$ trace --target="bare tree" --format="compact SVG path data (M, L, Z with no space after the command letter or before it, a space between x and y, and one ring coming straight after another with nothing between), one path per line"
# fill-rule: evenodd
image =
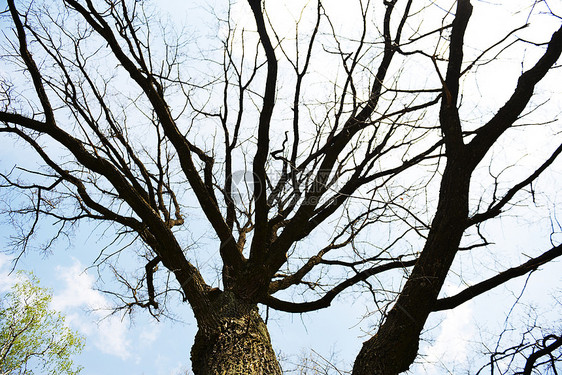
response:
M519 36L528 26L516 27L467 53L465 41L473 7L469 0L433 2L359 0L349 6L356 10L355 24L342 30L326 4L316 0L295 13L294 35L288 35L262 1L250 0L243 4L254 25L248 25L227 10L216 38L193 44L151 20L153 12L144 1L68 0L42 4L10 1L2 22L10 21L2 63L23 78L2 77L0 131L5 138L21 141L39 157L38 167L21 166L2 174L4 188L22 193L7 212L33 218L13 246L23 253L42 220L56 224L55 238L79 220L108 223L117 228L116 237L138 245L120 247L118 252L137 250L144 274L136 279L116 270L115 275L130 293L118 296L124 308L143 307L157 315L168 292L178 291L192 308L199 327L191 353L194 374L237 373L281 374L258 304L294 314L327 308L341 292L362 284L373 296L372 310L380 312L380 325L358 354L352 374L395 374L407 370L416 358L421 333L431 312L452 309L514 278L524 275L562 255L562 246L556 242L523 263L472 284L456 295L438 298L458 252L491 245L479 228L517 204L529 203L537 194L536 180L553 166L562 149L558 132L551 134L557 145L523 177L506 181L490 171L493 181L482 189L473 187L476 168L492 164L489 154L512 130L524 125L525 114L542 109L532 98L536 88L555 66L562 51L562 28L530 39ZM463 82L499 59L504 52L522 45L540 55L535 59L522 57L523 67L504 105L476 118L463 110L472 92L463 92ZM215 237L220 260L220 288L214 287L185 236L190 220L202 216ZM529 15L546 11L553 22L561 20L544 2L530 1ZM367 244L368 233L384 230L391 234L376 244ZM466 245L461 241L476 234L478 241ZM533 125L546 128L550 122L536 120ZM303 297L291 299L291 290Z

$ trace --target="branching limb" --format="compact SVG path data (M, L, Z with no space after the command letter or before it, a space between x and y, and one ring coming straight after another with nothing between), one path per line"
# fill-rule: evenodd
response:
M562 346L562 336L548 335L542 341L542 348L534 352L527 358L526 363L522 375L531 375L535 369L536 363L540 358L546 356L550 356L557 349ZM554 357L552 361L555 370L555 362ZM550 344L547 342L552 341Z
M533 258L519 266L508 269L491 278L474 285L453 296L440 299L437 300L433 311L440 311L454 308L498 286L502 285L508 281L534 271L539 267L562 255L562 245L559 245L537 257Z
M202 209L221 241L221 254L225 263L238 270L244 262L244 258L236 246L231 230L223 218L214 195L212 180L212 158L187 140L178 128L163 95L162 89L150 72L146 72L135 64L122 49L113 31L107 21L94 7L90 0L87 9L75 0L65 0L69 5L80 14L95 31L107 42L113 53L131 77L143 91L155 111L166 136L174 147L182 169L192 188ZM203 180L199 174L192 158L194 152L205 164Z
M143 307L153 306L156 309L158 309L158 303L155 299L155 292L153 278L157 266L161 259L159 256L157 256L146 264L145 268L147 284L148 296L149 300Z
M516 88L510 98L505 104L494 116L490 121L476 131L476 135L468 146L469 155L471 155L471 163L475 165L480 162L489 149L504 132L514 124L528 104L533 94L535 87L545 76L556 63L562 53L562 27L553 34L545 52L533 67L525 72L519 77Z
M521 189L528 185L533 183L549 166L551 166L562 152L562 145L560 145L548 159L534 172L527 178L510 188L503 197L496 202L492 202L486 211L474 215L467 221L467 227L477 224L497 216L501 214L502 210Z
M259 37L267 59L267 74L263 97L263 102L259 117L259 122L257 130L257 147L253 162L254 195L255 205L255 223L254 236L250 250L250 258L259 263L263 262L268 246L269 229L268 220L267 187L266 164L269 153L270 141L270 127L275 101L277 82L278 63L274 48L269 37L264 18L262 7L262 0L247 0L253 13L256 24Z
M354 276L340 283L330 290L322 297L316 301L296 303L280 300L272 296L268 296L261 302L266 305L277 310L294 313L300 313L307 312L329 307L335 297L348 288L360 282L365 281L370 277L390 270L412 267L416 263L417 259L414 260L389 262L380 266L373 267L363 271L359 272Z

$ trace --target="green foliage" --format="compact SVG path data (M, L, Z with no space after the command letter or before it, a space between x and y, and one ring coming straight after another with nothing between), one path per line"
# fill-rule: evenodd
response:
M80 367L74 365L70 357L81 352L84 345L84 338L66 326L64 317L59 313L48 308L51 298L50 291L40 287L37 278L30 274L19 274L23 278L8 292L3 294L0 300L0 374L5 375L30 374L77 374L81 371Z

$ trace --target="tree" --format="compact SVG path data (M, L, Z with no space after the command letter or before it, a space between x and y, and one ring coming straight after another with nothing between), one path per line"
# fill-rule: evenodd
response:
M510 280L533 271L561 255L562 248L555 238L524 262L482 278L479 274L457 295L439 297L444 283L461 253L492 248L484 227L549 192L538 180L553 168L562 148L553 120L533 93L553 73L562 51L560 19L546 2L529 1L525 23L542 16L552 27L547 31L523 24L490 39L464 41L479 30L469 27L473 6L469 0L433 2L359 0L348 4L356 16L351 25L339 25L329 2L315 1L293 12L293 37L261 0L248 0L241 14L217 11L220 27L214 36L193 41L155 21L148 1L67 0L49 4L8 1L7 15L12 26L3 60L15 75L22 73L26 80L2 77L1 133L28 146L39 157L36 165L18 167L2 175L6 189L23 192L7 212L31 216L33 222L14 243L16 250L24 251L42 219L57 225L56 238L78 220L106 223L116 229L116 239L136 245L119 247L114 253L136 253L144 265L138 278L115 268L117 278L129 292L119 296L123 308L142 307L157 315L170 292L178 291L192 308L199 328L190 354L194 373L281 373L258 305L290 313L303 313L328 307L339 294L361 284L372 296L372 310L380 313L380 325L358 354L352 374L395 374L407 370L416 358L423 329L430 313L454 308ZM513 50L523 68L511 82L513 88L496 109L480 99L472 80L496 62L501 68L510 61L501 57ZM527 124L526 132L550 130L550 138L516 175L509 175L513 155L495 158L491 155L508 140L514 145L530 140L519 128ZM214 283L188 236L191 223L204 221L217 240L220 285ZM107 263L116 258L100 256ZM162 276L162 269L176 280ZM249 23L242 14L252 15Z
M40 287L37 279L31 273L27 278L16 283L9 292L3 293L0 305L0 370L2 374L10 375L21 374L78 374L82 369L73 365L72 356L80 353L83 348L83 338L65 325L65 319L60 313L49 309L51 295L48 290Z

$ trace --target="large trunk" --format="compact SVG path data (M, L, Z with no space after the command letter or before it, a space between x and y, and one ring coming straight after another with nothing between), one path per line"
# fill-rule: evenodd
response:
M191 353L193 371L195 375L261 374L268 375L281 375L281 370L273 350L266 325L261 318L256 305L242 302L231 292L222 292L212 304L212 312L202 321L198 322L199 328Z
M468 197L470 173L464 170L462 161L449 162L444 173L440 191L440 199L435 217L423 251L394 306L391 310L375 336L365 342L354 364L353 375L395 375L408 370L417 356L420 334L433 307L456 254L464 231L468 213Z

